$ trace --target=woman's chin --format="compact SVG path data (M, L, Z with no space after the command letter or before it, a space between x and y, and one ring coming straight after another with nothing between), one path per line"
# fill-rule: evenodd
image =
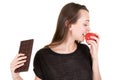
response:
M80 42L84 42L85 41L84 38L80 40Z

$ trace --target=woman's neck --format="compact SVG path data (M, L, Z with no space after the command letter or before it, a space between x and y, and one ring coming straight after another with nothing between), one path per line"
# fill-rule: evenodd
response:
M63 43L52 48L51 49L55 52L65 54L73 52L77 49L77 43L76 45L75 41L64 41Z

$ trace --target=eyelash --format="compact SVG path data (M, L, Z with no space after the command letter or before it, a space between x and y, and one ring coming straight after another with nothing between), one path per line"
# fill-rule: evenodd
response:
M84 24L84 26L89 26L86 24Z

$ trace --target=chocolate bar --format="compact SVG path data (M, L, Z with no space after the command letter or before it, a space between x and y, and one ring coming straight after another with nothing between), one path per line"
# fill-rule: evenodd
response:
M26 57L27 55L26 61L23 66L20 67L15 70L15 72L21 72L28 71L30 62L31 55L32 51L33 43L34 40L32 39L28 39L30 40L24 40L20 42L19 53L24 53L25 55Z

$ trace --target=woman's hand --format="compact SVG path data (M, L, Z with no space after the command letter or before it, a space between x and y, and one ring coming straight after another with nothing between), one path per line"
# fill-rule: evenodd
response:
M101 80L101 77L99 69L98 57L98 53L99 41L99 36L95 37L96 36L92 36L90 37L94 40L88 40L87 42L90 46L90 51L92 59L92 66L93 76L93 80Z
M23 80L19 75L19 73L16 73L15 70L20 67L23 66L26 61L26 57L27 58L24 54L20 53L21 54L17 54L11 63L10 67L12 76L13 78L13 80Z
M98 53L99 41L99 37L96 33L97 37L93 36L90 37L94 40L87 40L87 42L90 46L90 51L92 59L94 59L98 58Z

